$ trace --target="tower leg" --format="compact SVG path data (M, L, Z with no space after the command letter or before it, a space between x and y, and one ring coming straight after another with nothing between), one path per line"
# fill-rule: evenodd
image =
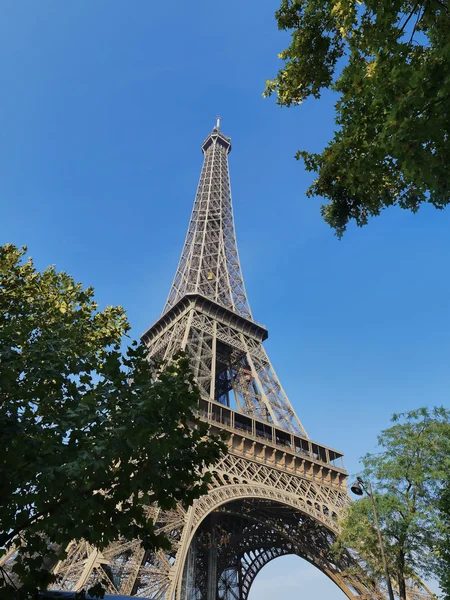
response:
M192 542L188 552L186 568L184 578L182 585L182 592L181 596L182 600L193 600L196 596L195 584L196 578L196 539L194 538Z
M207 600L217 600L217 555L216 532L214 514L210 521L210 528L209 533L210 537L209 542L207 564Z

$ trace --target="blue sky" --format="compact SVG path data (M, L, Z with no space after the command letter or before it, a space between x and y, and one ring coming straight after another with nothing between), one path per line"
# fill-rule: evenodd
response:
M279 0L211 2L171 2L88 0L3 2L0 23L0 147L1 241L27 245L39 268L54 264L95 288L100 305L121 304L126 308L136 338L161 314L183 243L202 162L200 146L220 113L223 131L233 139L230 167L238 241L244 277L254 316L269 328L268 352L291 401L311 437L345 452L347 470L357 472L359 457L375 448L377 432L388 425L391 413L429 404L449 405L450 310L449 301L450 212L424 207L416 216L392 208L361 230L352 226L340 242L320 218L320 199L307 199L304 192L312 178L293 157L298 148L319 151L334 132L332 94L294 109L280 109L273 99L262 99L265 80L274 75L279 65L277 55L288 40L278 29L273 15ZM337 600L344 596L321 574L294 557L275 560L256 580L252 600L268 600L280 594L287 600L303 595Z

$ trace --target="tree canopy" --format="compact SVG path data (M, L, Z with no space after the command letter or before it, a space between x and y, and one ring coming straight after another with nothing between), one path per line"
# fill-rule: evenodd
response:
M147 508L156 502L163 509L174 507L178 501L188 504L206 491L209 475L205 469L220 457L224 445L218 438L207 436L207 426L194 415L199 395L185 356L179 355L169 364L156 364L147 360L145 348L135 341L122 353L120 344L130 327L121 306L98 310L92 287L85 289L70 276L51 267L42 272L36 270L31 259L24 263L24 250L8 245L0 248L0 554L19 548L11 570L0 566L0 594L2 598L23 597L49 584L53 578L45 567L63 557L66 546L72 540L84 539L101 549L117 538L140 539L147 549L168 548L168 539L156 533Z
M304 159L307 170L317 172L317 177L306 193L326 198L321 214L340 237L352 219L360 226L367 223L369 216L379 214L385 207L396 205L415 212L424 201L440 209L446 206L450 200L450 51L450 14L447 0L283 0L276 14L279 29L291 32L291 44L279 56L284 62L275 79L267 81L265 95L276 92L279 105L290 106L299 104L309 97L319 98L323 89L329 88L337 93L335 120L337 127L333 138L320 154L300 150L295 157Z
M372 482L381 531L391 578L400 595L400 600L406 600L406 584L409 579L413 581L417 575L432 576L440 575L443 567L442 544L442 514L439 504L443 489L450 484L450 411L440 408L429 410L424 408L416 411L394 416L395 424L381 433L378 439L380 452L364 456L362 478ZM351 505L342 524L342 530L337 547L349 547L357 551L366 563L367 570L378 580L383 581L383 571L371 502L367 495Z

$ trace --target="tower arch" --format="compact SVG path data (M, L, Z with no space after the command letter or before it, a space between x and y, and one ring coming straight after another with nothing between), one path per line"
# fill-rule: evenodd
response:
M254 580L262 568L270 561L280 556L294 554L302 558L321 571L350 599L363 598L380 599L384 597L372 581L368 580L363 570L355 558L347 552L338 559L334 556L332 548L338 529L337 522L325 519L318 510L310 510L308 505L291 493L280 489L275 495L270 487L258 484L220 486L208 492L209 501L194 505L187 520L189 530L184 538L185 553L178 556L178 573L175 577L168 597L179 599L192 598L209 600L208 590L214 589L217 598L221 600L247 600Z

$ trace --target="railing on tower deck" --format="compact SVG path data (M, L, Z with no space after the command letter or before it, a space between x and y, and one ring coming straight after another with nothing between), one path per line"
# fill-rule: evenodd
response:
M276 426L239 412L215 401L202 399L200 403L198 413L201 419L213 424L220 425L233 432L244 433L246 437L250 437L262 443L269 443L279 448L301 456L322 464L329 465L344 472L343 454L335 450L316 443L309 439L287 431Z

